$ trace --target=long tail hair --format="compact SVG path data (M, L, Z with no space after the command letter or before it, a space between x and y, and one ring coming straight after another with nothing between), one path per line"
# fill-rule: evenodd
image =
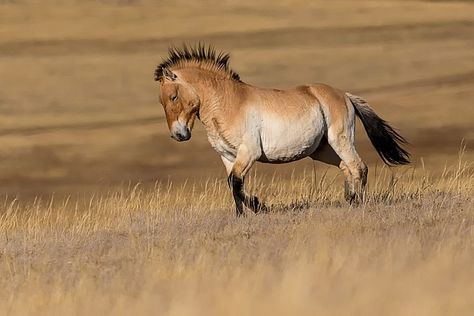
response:
M393 128L384 120L377 115L364 99L346 92L346 94L354 106L356 115L360 118L365 129L372 144L383 161L388 165L402 165L410 163L410 155L402 146L407 144L407 141Z

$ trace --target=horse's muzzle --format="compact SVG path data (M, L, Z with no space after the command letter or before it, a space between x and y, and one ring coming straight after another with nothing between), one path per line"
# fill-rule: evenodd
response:
M171 138L175 139L175 140L180 142L189 140L191 137L191 132L189 128L185 125L177 121L173 123L171 131Z

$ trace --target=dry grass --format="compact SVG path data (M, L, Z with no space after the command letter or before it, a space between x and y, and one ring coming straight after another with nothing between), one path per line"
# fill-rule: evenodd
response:
M0 315L144 315L317 315L470 315L474 309L474 191L474 166L462 162L445 170L445 161L454 161L462 138L467 145L464 161L473 163L474 78L473 3L469 1L441 1L369 0L353 1L297 0L259 1L45 0L0 0L0 201L0 276ZM287 87L310 82L324 82L365 96L380 115L391 122L411 143L414 164L409 169L381 170L373 167L378 158L360 128L357 148L371 169L370 189L367 203L352 208L342 202L342 180L333 169L326 171L308 159L287 166L267 167L257 165L258 175L250 178L250 188L272 205L272 213L236 219L220 159L207 142L204 130L198 123L188 144L171 142L157 97L157 87L152 78L153 69L171 43L205 41L232 53L232 66L247 83L270 87ZM120 184L129 182L142 184L125 189Z
M153 69L165 54L169 43L205 41L231 53L233 67L246 82L261 86L283 88L311 82L323 82L362 95L382 117L391 122L413 145L410 149L418 163L420 156L435 169L454 159L462 138L470 147L474 139L473 120L474 44L472 34L474 3L453 1L439 2L382 0L378 1L288 1L224 1L208 0L200 2L186 0L160 1L143 0L135 1L109 0L95 1L57 0L0 1L0 194L18 195L21 200L40 195L67 195L76 192L97 192L130 180L152 185L156 180L193 181L211 175L224 177L224 169L218 156L209 145L203 127L197 123L191 142L179 144L171 140L157 96L157 86L153 79ZM363 133L359 129L360 152L365 161L372 163L379 160ZM283 173L294 168L309 168L312 162L305 160L287 168L280 166L274 169L259 167L260 171ZM196 153L191 161L189 152ZM474 153L466 152L473 159Z
M155 189L147 192L137 187L104 196L97 196L84 203L36 201L28 205L19 205L14 201L6 201L2 207L0 225L0 296L2 314L21 315L108 315L318 315L470 315L474 306L474 265L474 170L467 163L461 163L444 171L442 176L433 177L425 170L404 169L396 175L385 169L372 176L367 202L357 208L341 203L340 178L308 175L287 181L275 179L264 184L254 178L250 181L254 190L261 192L273 206L270 214L250 215L245 218L235 218L228 189L223 181L208 181L200 186L157 185Z

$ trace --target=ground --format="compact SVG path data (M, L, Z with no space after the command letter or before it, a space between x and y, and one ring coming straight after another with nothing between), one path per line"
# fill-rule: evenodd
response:
M164 1L132 0L74 1L0 0L0 197L0 304L1 314L197 314L205 315L240 314L366 314L467 315L472 311L474 242L473 171L474 74L473 3L469 1L237 1ZM369 166L369 201L357 207L343 203L342 176L333 168L308 160L276 166L258 164L252 172L249 188L272 206L270 213L236 219L220 159L207 142L203 127L197 124L190 142L178 143L170 139L152 73L171 43L204 41L232 54L231 64L245 82L266 87L284 88L306 83L323 82L365 97L376 111L409 140L414 163L404 168L384 169L359 123L357 132L358 150Z

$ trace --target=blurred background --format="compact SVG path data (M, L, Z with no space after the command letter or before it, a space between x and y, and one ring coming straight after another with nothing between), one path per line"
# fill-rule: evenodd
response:
M379 114L399 129L410 141L414 165L423 164L437 173L445 164L456 160L463 138L467 146L466 158L472 160L471 144L474 139L474 3L470 1L249 1L188 1L110 0L96 1L0 0L0 194L26 199L47 195L84 195L139 182L146 186L162 181L181 182L185 180L196 182L209 178L226 176L218 156L209 145L202 126L198 122L190 142L178 143L170 139L162 108L158 101L158 86L153 80L154 67L166 56L168 45L204 41L232 54L231 65L245 82L259 86L283 88L305 83L324 82L365 97ZM306 168L328 168L307 160L283 166L257 165L258 175L299 173ZM362 129L358 128L358 146L362 156L370 165L381 164Z

